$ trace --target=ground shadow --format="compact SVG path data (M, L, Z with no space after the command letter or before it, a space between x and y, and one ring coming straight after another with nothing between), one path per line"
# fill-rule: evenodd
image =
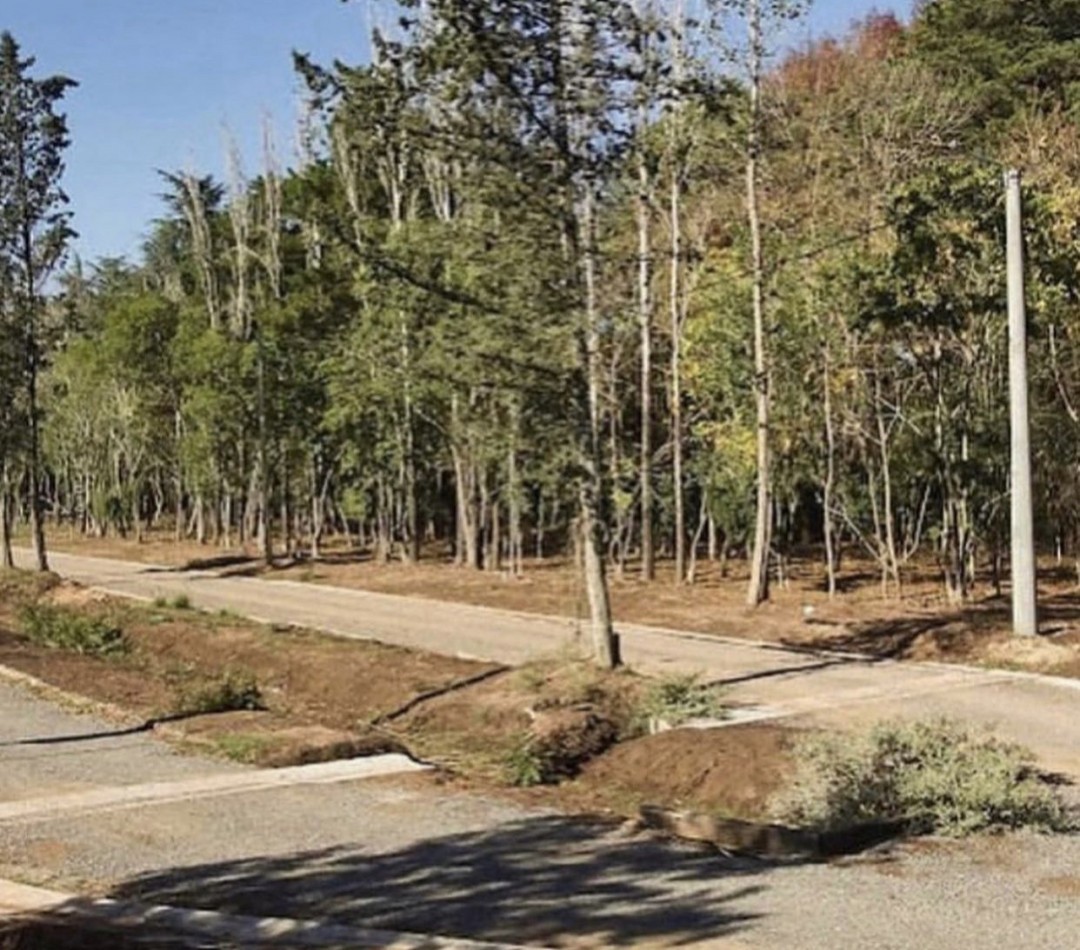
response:
M814 673L839 666L864 665L876 663L878 657L867 658L838 656L834 657L826 656L817 661L797 666L783 665L773 668L711 680L707 685L711 687L722 688L765 679L785 678ZM804 643L800 643L798 652L809 653Z
M801 638L790 645L826 651L835 651L859 654L876 659L895 659L907 656L916 642L927 633L942 630L957 620L957 616L951 615L916 615L862 623L842 634L831 632L815 639Z
M909 658L920 641L931 635L941 653L962 657L971 650L975 638L1007 633L1011 626L1011 603L1007 597L989 596L948 611L931 613L918 612L854 624L841 634L833 631L811 639L803 637L788 644L795 648L856 653L880 659ZM1041 597L1039 605L1040 636L1053 637L1073 628L1080 622L1080 591Z
M509 823L487 832L458 834L430 840L390 853L372 854L358 848L336 848L285 856L256 858L148 873L116 887L110 897L212 910L231 914L318 918L359 926L542 945L571 935L606 946L623 946L659 938L674 946L719 938L751 925L756 915L738 907L739 901L761 892L760 884L743 885L740 876L768 869L768 864L646 837L614 838L609 827L584 819L544 816Z

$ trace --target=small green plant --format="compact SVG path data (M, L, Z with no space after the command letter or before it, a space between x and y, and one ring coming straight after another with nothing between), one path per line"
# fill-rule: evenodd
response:
M524 665L516 672L516 677L522 688L532 693L540 693L547 682L549 677L549 671L546 665L539 662L532 662Z
M254 677L249 674L229 672L211 681L198 684L181 691L177 704L177 712L192 715L199 715L225 712L264 709L261 692Z
M1024 828L1048 831L1064 829L1068 823L1064 807L1052 788L1032 769L1030 753L1020 747L977 733L958 723L945 719L908 723L883 723L862 737L830 735L810 737L798 746L796 778L790 790L777 802L774 811L779 820L828 830L873 821L901 821L912 833L939 833L956 837L984 831Z
M157 609L162 609L168 606L168 599L162 595L157 595L152 602L152 606Z
M234 734L222 736L215 741L214 745L221 754L231 760L246 764L256 763L275 742L271 737L252 734Z
M521 787L530 787L543 784L549 780L547 765L544 757L538 749L532 737L525 735L504 755L503 766L505 780L510 784Z
M180 610L188 610L192 609L192 602L189 595L184 592L173 597L169 604L173 609Z
M73 609L47 604L34 604L23 608L19 616L20 627L23 633L31 642L51 648L65 650L85 655L112 657L130 652L130 644L119 627L100 618L81 613Z
M724 719L727 714L720 689L708 684L701 683L698 674L679 674L666 677L657 681L647 690L642 699L635 718L652 732L661 723L672 728L696 719Z

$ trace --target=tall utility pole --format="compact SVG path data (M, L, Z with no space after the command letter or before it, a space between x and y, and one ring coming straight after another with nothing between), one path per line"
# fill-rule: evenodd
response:
M1014 634L1033 637L1037 632L1036 595L1036 569L1034 548L1028 394L1021 181L1020 171L1010 170L1005 173L1006 197L1010 406L1011 452L1011 564Z

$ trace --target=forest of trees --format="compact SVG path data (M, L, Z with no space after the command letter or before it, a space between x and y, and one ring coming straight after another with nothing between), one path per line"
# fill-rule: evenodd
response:
M295 146L283 147L268 127L261 156L229 155L223 182L190 170L162 173L164 203L139 259L60 264L70 226L60 182L67 131L58 110L68 79L35 79L10 36L0 43L0 453L4 558L17 522L33 524L44 568L43 523L139 538L152 526L209 544L257 546L263 557L318 557L332 535L381 559L415 560L445 550L463 568L520 572L532 557L570 553L581 563L598 660L615 662L605 578L612 571L654 578L658 559L671 559L676 583L693 583L700 558L747 560L750 604L766 600L797 550L819 549L831 594L850 555L873 559L886 595L899 594L912 559L932 559L950 600L970 596L977 572L999 585L1007 571L1009 486L1003 167L1025 170L1037 540L1044 549L1080 559L1080 0L929 0L904 20L875 13L840 37L788 45L799 3L765 0L412 0L394 29L374 37L374 62L360 66L294 60L308 98Z

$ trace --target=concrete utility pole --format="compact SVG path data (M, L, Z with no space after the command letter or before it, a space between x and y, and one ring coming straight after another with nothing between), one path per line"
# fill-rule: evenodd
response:
M1036 595L1036 570L1034 546L1028 394L1021 181L1020 171L1010 170L1005 173L1006 196L1010 415L1011 443L1011 567L1014 634L1033 637L1037 632Z

